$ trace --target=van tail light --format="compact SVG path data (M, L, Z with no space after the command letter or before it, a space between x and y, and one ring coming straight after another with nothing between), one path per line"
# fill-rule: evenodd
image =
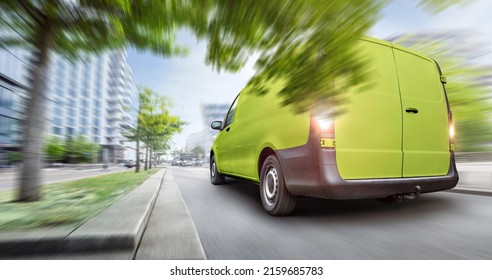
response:
M449 128L449 132L450 142L452 144L454 144L454 141L455 131L454 125L455 124L451 123Z
M334 138L335 134L335 122L333 118L331 118L323 116L312 116L311 119L311 132L316 134L320 134L324 136L325 137L329 137Z

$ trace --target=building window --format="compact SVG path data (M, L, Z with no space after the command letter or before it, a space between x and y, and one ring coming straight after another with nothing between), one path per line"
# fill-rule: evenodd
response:
M13 109L13 97L12 92L8 90L1 87L0 88L0 107L2 107L8 109Z
M11 119L6 117L0 116L0 136L9 136L10 134L11 129L12 121Z
M73 88L70 90L70 94L72 97L76 97L77 95L76 90L77 89Z
M70 136L74 135L74 128L70 127L67 127L67 134Z
M58 126L62 126L62 122L61 118L55 117L53 123Z
M62 109L59 107L55 107L54 111L56 116L61 116L62 114Z
M53 133L57 135L62 135L62 129L59 127L53 127Z
M95 127L94 128L93 126L92 131L94 135L99 135L99 129Z
M75 122L76 123L74 118L69 118L68 120L68 124L71 126L75 126Z
M72 107L71 106L68 110L69 115L73 117L74 117L76 113L74 108Z

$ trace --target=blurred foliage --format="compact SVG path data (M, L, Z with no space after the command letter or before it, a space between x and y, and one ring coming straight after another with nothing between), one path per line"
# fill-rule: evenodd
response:
M218 70L238 71L254 53L259 55L256 64L257 71L250 83L260 95L269 81L281 78L286 81L284 89L279 93L283 96L285 104L293 104L298 110L302 111L336 93L329 85L334 78L343 74L355 84L364 80L363 62L355 56L352 46L376 21L385 0L358 0L310 1L302 0L240 1L218 0L169 0L165 1L123 0L92 0L68 1L58 0L28 1L6 0L0 2L1 11L0 28L8 28L16 32L1 36L0 43L12 46L24 46L39 49L44 46L71 59L78 57L81 52L98 52L128 46L166 56L184 53L184 49L175 45L175 30L180 27L190 28L198 38L209 41L206 62Z
M476 0L416 0L418 1L418 5L433 13L438 13L450 7L455 5L459 5L463 7L475 1Z
M205 149L202 147L200 146L196 146L198 147L193 148L191 152L193 153L196 158L201 158L205 156Z
M64 144L58 137L53 136L49 138L47 143L45 144L44 151L47 158L47 161L52 162L59 162L65 159L65 152L66 152Z
M276 80L284 81L283 89L278 92L283 98L283 105L293 105L297 111L304 111L324 102L345 89L337 91L330 86L336 77L343 76L354 84L359 84L365 80L364 61L357 56L354 47L359 37L363 36L378 19L379 12L385 2L376 0L332 1L307 1L303 0L281 1L223 1L216 1L217 7L207 22L202 23L203 29L197 29L198 36L208 38L209 42L206 62L219 70L224 69L236 71L253 55L258 55L255 66L257 71L248 84L252 92L259 94L265 93L269 84Z
M465 40L459 38L459 32L449 31L450 36L441 36L437 34L410 34L399 37L394 42L420 52L436 60L439 64L443 74L447 79L446 89L453 116L453 120L455 127L455 142L457 151L481 151L489 149L492 142L492 65L487 65L480 61L480 57L488 53L481 50L481 46L469 38ZM460 49L466 42L465 50ZM456 41L460 41L462 45L456 45Z
M71 163L89 163L93 161L94 157L98 158L97 157L99 153L100 147L99 145L86 139L84 136L80 136L73 137L68 137L65 141L64 145L66 162Z
M22 153L17 151L8 151L7 154L7 164L10 165L20 163L22 159Z
M55 0L1 0L0 5L0 10L2 14L0 21L0 29L7 28L15 32L2 34L0 41L4 45L40 48L43 40L49 39L49 49L65 56L70 59L78 58L82 52L92 52L99 53L109 49L114 49L131 46L141 50L147 50L165 56L185 53L184 49L174 46L176 25L182 21L185 4L178 0L174 1L118 0L83 0L77 1Z

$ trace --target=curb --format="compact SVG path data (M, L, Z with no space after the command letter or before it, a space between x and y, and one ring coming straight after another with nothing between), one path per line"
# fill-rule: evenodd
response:
M144 237L138 246L138 250L134 251L132 259L143 260L206 260L207 257L187 206L178 187L171 170L164 176L164 183L160 191L156 205L153 211ZM166 248L163 250L154 248Z
M167 169L161 169L133 190L94 217L77 228L66 228L49 231L35 230L16 234L15 238L2 238L0 233L0 255L6 256L10 255L60 253L83 251L96 251L120 249L135 249L140 242L161 188Z
M462 188L455 188L448 190L447 191L447 192L464 194L475 195L488 196L492 196L492 190L483 190L472 188L460 187Z

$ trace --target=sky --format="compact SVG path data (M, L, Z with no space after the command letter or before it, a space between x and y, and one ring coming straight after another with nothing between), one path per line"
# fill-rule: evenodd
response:
M246 84L254 72L252 59L240 72L234 74L223 72L219 73L205 64L206 43L197 41L190 33L183 31L178 34L178 43L185 46L189 49L189 53L186 57L164 58L158 57L151 54L128 50L128 56L127 61L133 72L133 85L144 85L161 94L171 97L175 104L172 112L188 124L184 128L182 133L174 136L173 140L176 148L184 148L187 136L203 129L200 111L200 104L207 103L231 103L239 92ZM474 1L464 7L454 6L438 14L434 14L416 5L417 1L407 0L393 0L382 12L381 18L370 31L368 35L381 39L385 39L397 34L452 30L456 32L472 33L481 44L492 47L492 17L490 13L492 9L492 1L488 0ZM487 59L492 65L492 56L488 55Z

